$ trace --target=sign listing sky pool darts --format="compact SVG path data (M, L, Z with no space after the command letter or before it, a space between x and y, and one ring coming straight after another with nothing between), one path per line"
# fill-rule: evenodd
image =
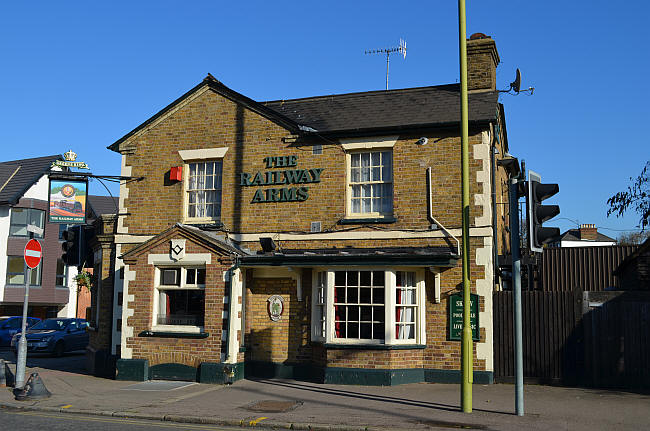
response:
M50 196L49 203L49 223L85 224L85 220L87 197L87 181L79 180L57 179L51 179L49 192Z

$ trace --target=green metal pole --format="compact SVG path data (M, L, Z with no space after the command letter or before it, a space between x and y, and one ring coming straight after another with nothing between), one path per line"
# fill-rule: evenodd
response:
M466 36L466 21L465 0L459 0L459 40L460 62L461 110L461 152L462 166L461 170L462 180L462 246L463 306L463 325L461 347L462 367L461 407L463 412L472 413L473 354L473 344L470 317L470 264L469 260L470 252L469 219L470 198L469 193L468 119L467 57Z

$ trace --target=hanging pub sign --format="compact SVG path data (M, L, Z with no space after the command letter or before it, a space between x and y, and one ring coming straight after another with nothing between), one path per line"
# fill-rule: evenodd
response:
M449 313L448 318L449 340L461 340L462 336L463 322L463 299L461 294L453 294L449 296ZM479 341L479 323L478 319L479 309L478 310L479 299L477 294L470 294L470 323L472 331L472 337L474 341Z
M240 186L274 186L270 188L258 188L252 198L251 203L286 202L301 202L307 200L309 196L309 189L308 184L317 183L321 183L321 175L325 168L303 169L297 169L298 159L297 155L283 156L265 157L263 160L267 169L272 169L274 170L260 171L253 173L240 173Z
M85 224L86 220L87 190L87 180L65 179L57 179L51 178L49 188L49 217L48 222L53 223L80 224Z

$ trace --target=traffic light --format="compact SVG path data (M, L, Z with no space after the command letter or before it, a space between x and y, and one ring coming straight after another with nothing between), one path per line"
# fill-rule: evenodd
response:
M541 183L541 175L529 170L529 176L527 196L528 240L529 250L537 252L542 252L543 245L560 236L560 232L559 228L553 227L542 227L543 223L559 214L560 210L558 205L541 205L543 201L559 192L559 184L545 184Z
M62 244L62 248L64 252L61 257L64 263L69 266L78 266L80 262L80 236L81 228L80 224L75 226L69 226L62 234L64 241Z

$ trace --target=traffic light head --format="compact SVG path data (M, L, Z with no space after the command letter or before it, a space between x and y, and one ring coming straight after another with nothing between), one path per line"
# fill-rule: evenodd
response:
M560 232L559 228L541 226L545 221L549 220L559 214L560 210L558 205L543 205L542 202L552 196L559 192L559 184L545 184L541 183L541 177L533 171L529 171L529 177L527 199L528 237L529 250L537 252L542 252L543 245L551 241L559 236Z
M79 259L80 255L79 244L80 237L79 232L79 226L71 226L62 233L63 240L62 247L63 252L61 258L66 265L71 266L73 265L78 266L79 264Z

